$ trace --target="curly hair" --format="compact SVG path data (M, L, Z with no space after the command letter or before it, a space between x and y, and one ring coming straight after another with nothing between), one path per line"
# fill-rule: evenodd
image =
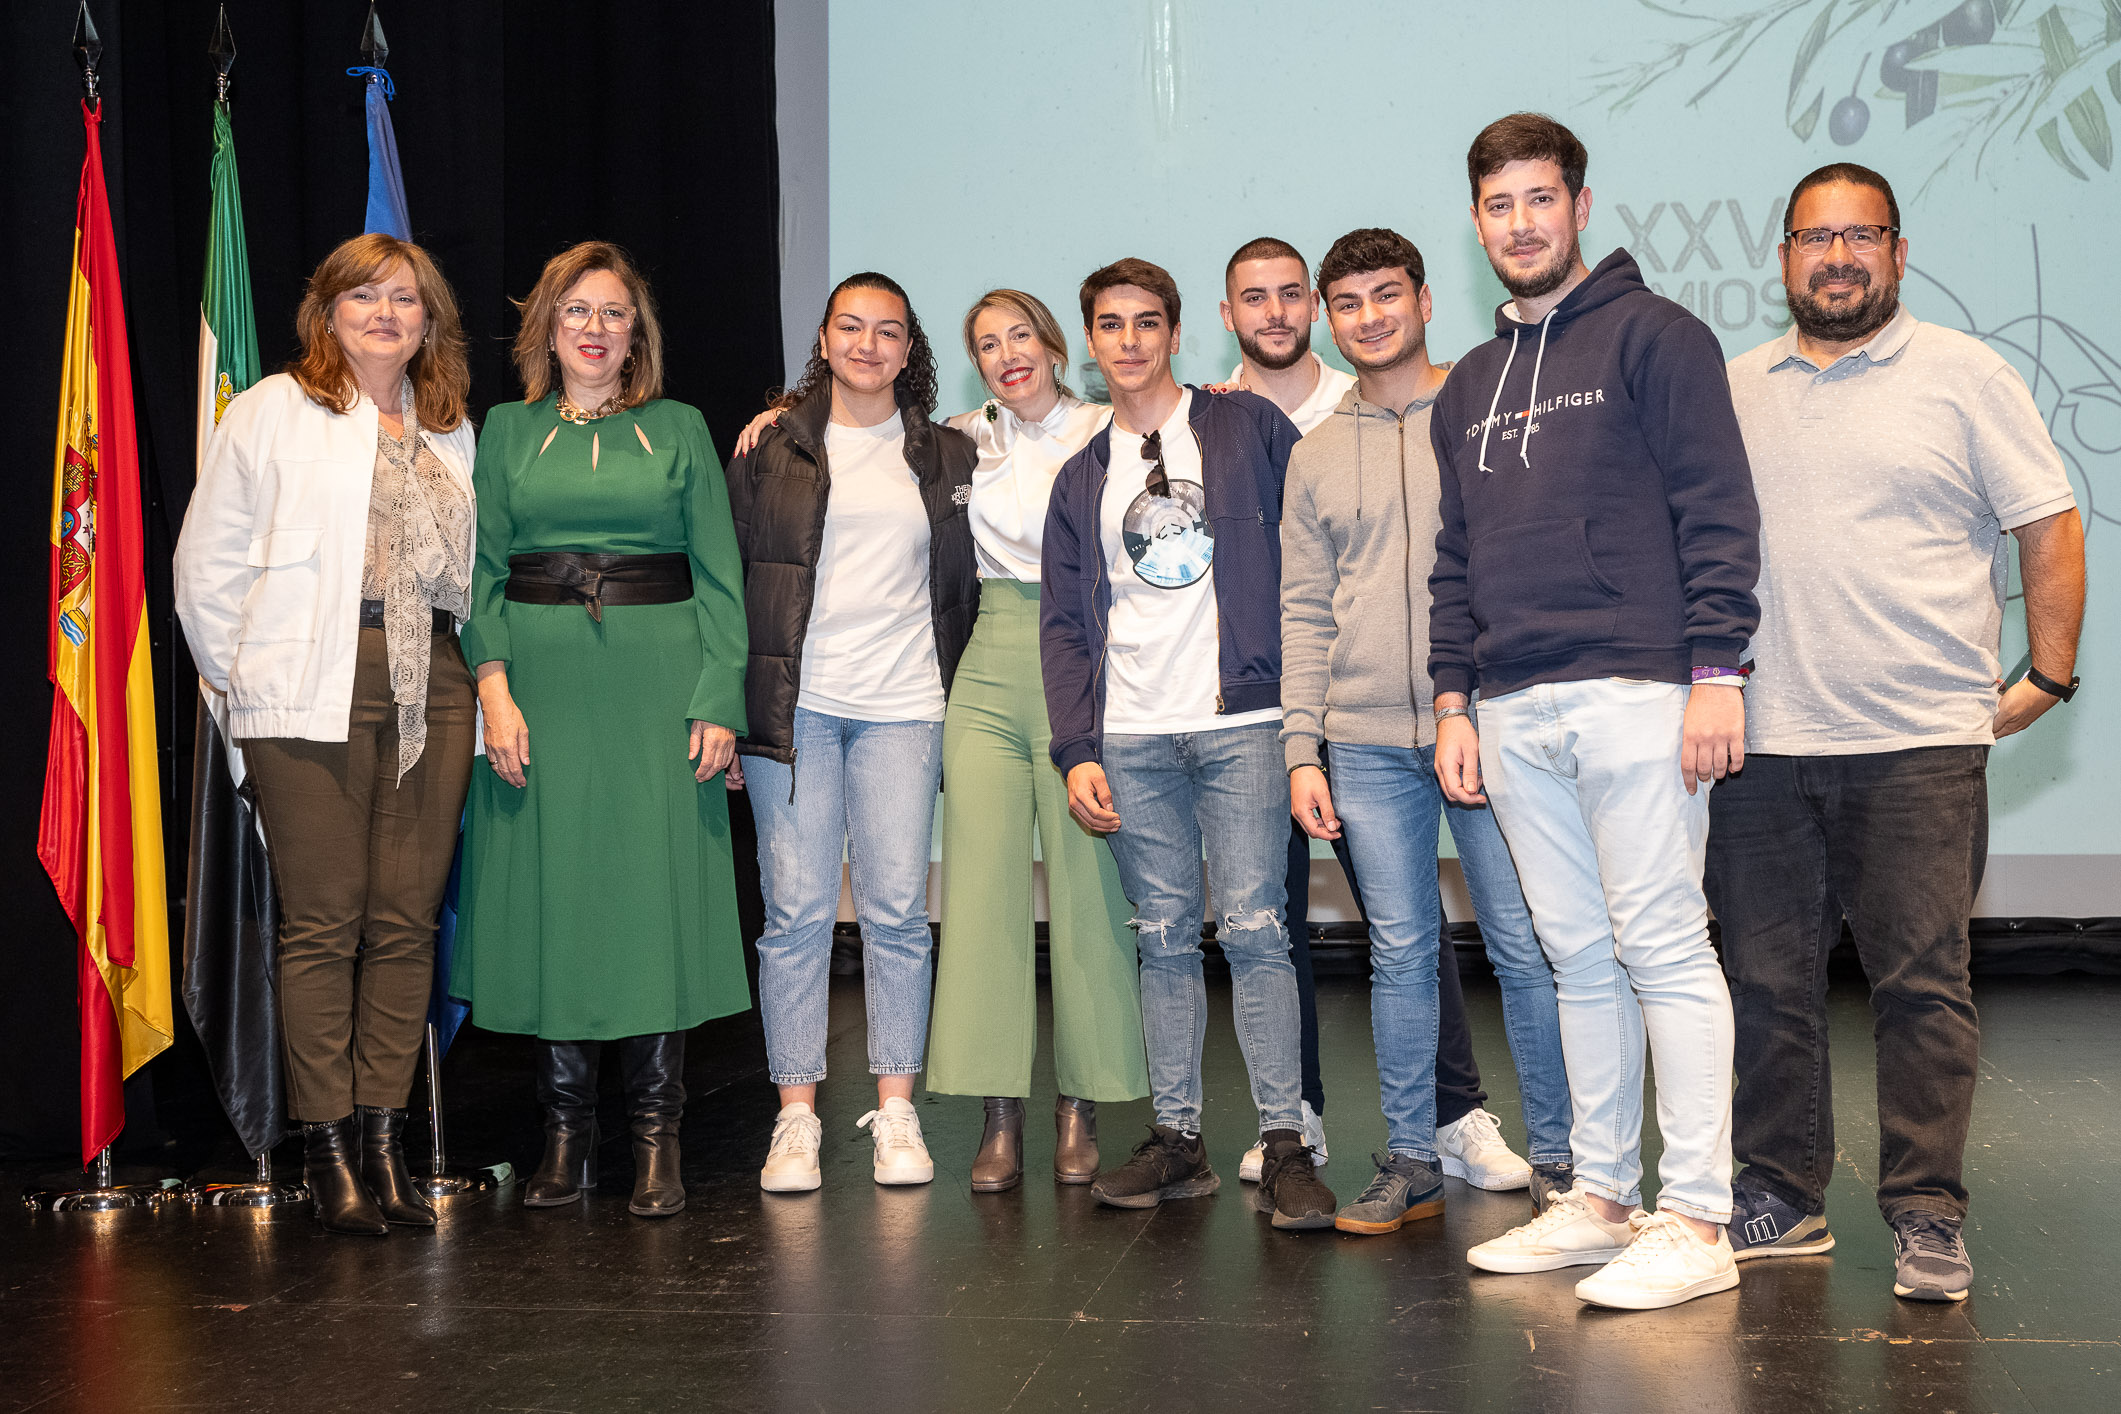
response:
M368 233L340 243L311 275L295 321L303 352L285 367L314 404L344 415L357 405L361 391L331 325L332 313L341 296L381 277L402 261L411 273L426 315L424 340L411 357L407 372L413 384L416 415L423 427L440 433L452 430L465 420L470 377L462 326L453 292L432 258L418 245L381 233Z
M916 409L924 419L932 418L939 399L937 368L931 346L903 287L888 276L875 272L862 272L846 277L833 288L817 327L821 335L827 327L840 294L851 289L877 290L895 296L905 309L908 340L906 361L892 385L899 407ZM833 374L821 351L814 348L800 379L773 404L784 408L802 401L827 384Z

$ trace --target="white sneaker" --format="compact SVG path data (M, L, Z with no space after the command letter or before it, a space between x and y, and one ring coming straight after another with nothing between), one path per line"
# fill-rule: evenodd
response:
M1326 1167L1328 1156L1322 1118L1306 1101L1300 1102L1302 1136L1305 1144L1314 1151L1313 1169ZM1264 1139L1241 1155L1239 1177L1242 1182L1257 1183L1261 1181L1264 1155Z
M1494 1191L1527 1189L1531 1180L1531 1164L1511 1150L1500 1135L1497 1117L1478 1107L1451 1124L1437 1129L1436 1136L1442 1171L1446 1176L1458 1178L1480 1189Z
M858 1127L870 1129L874 1143L874 1179L881 1185L917 1184L931 1182L934 1176L934 1165L925 1144L917 1115L910 1101L900 1097L892 1097L857 1121Z
M1624 1309L1645 1310L1670 1307L1707 1294L1728 1290L1739 1285L1739 1274L1726 1232L1719 1226L1714 1243L1702 1241L1691 1225L1676 1215L1660 1212L1634 1219L1638 1235L1617 1258L1576 1285L1576 1296L1588 1304Z
M760 1172L760 1185L763 1190L775 1192L798 1192L815 1190L821 1186L821 1173L818 1161L822 1135L821 1123L807 1102L791 1102L779 1111L772 1134L767 1159Z
M1501 1236L1470 1248L1466 1256L1470 1264L1483 1270L1506 1273L1541 1272L1574 1265L1602 1265L1616 1260L1637 1236L1632 1220L1645 1216L1639 1207L1631 1212L1629 1220L1609 1222L1598 1215L1586 1199L1587 1190L1579 1185L1560 1197L1541 1215Z

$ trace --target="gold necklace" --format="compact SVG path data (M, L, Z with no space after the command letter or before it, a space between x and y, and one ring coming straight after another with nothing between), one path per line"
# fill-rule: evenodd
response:
M585 410L575 405L563 391L557 398L557 413L563 420L580 425L606 417L622 410L620 398L616 394L593 410Z

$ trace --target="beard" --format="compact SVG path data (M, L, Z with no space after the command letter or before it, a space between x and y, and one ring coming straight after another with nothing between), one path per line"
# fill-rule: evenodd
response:
M1238 341L1244 357L1265 370L1278 372L1293 366L1310 353L1310 331L1308 327L1297 327L1295 341L1288 353L1279 355L1268 352L1254 338L1239 334Z
M1898 310L1898 278L1889 271L1879 278L1859 264L1826 265L1813 272L1803 290L1786 285L1787 304L1793 320L1802 334L1823 343L1845 343L1865 339L1889 322ZM1814 297L1812 291L1829 280L1852 280L1864 290L1860 297L1834 305Z
M1578 263L1580 251L1580 237L1571 228L1566 247L1556 249L1547 263L1521 274L1514 273L1491 255L1490 262L1498 279L1512 296L1519 299L1536 299L1551 293L1563 284Z

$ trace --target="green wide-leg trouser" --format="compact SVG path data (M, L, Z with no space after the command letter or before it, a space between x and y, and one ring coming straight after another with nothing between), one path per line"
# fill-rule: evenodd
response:
M1033 908L1032 832L1035 821L1046 871L1056 1089L1062 1094L1098 1101L1140 1099L1148 1089L1131 910L1106 843L1084 830L1068 813L1065 781L1048 757L1050 734L1039 667L1039 585L1012 580L986 579L974 633L955 674L943 730L942 933L927 1059L927 1088L939 1093L1028 1097L1037 1042L1037 1000Z

